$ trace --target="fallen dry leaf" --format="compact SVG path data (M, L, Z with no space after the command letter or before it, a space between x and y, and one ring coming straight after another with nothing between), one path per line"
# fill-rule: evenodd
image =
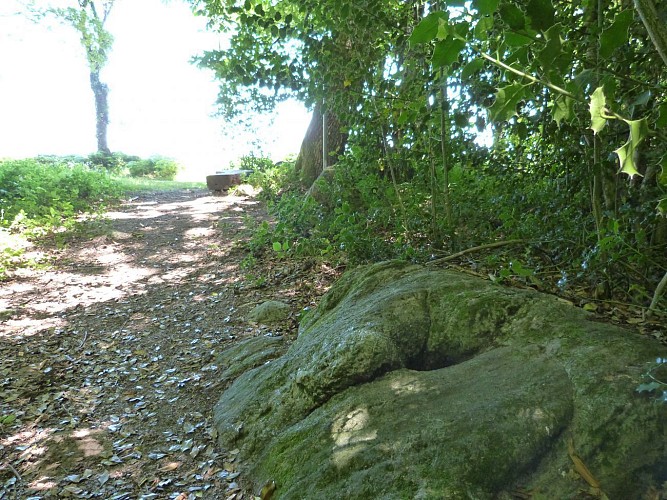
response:
M181 466L183 462L170 462L159 469L162 472L167 472L175 470Z

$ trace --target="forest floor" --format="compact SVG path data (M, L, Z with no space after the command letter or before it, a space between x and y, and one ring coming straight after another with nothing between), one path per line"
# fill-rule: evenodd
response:
M203 189L138 194L106 214L95 237L74 239L61 249L52 248L50 268L19 271L0 288L0 498L211 499L247 499L257 494L243 480L243 465L237 461L238 450L219 450L212 424L212 410L224 387L219 382L216 357L225 348L248 337L263 335L296 335L299 311L314 304L341 272L322 263L273 259L241 265L247 253L242 246L259 222L268 218L260 203L248 197L212 196ZM246 322L243 316L256 305L271 298L291 305L292 318L273 330Z

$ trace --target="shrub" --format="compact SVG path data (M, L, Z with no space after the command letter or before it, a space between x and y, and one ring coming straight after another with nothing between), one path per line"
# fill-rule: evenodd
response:
M275 167L276 165L270 158L261 156L256 156L253 154L241 156L237 163L233 163L229 166L234 169L248 170L253 172L265 172ZM279 165L284 162L278 162Z
M146 159L140 159L132 161L127 164L130 176L135 177L142 177L161 180L173 180L181 168L179 164L175 160L156 156Z
M276 201L282 193L291 188L295 184L294 161L288 160L274 164L270 159L251 156L246 156L241 158L238 167L233 164L234 168L252 170L252 173L248 174L246 178L246 182L261 190L260 198L269 201Z
M49 225L54 225L64 217L70 217L79 212L87 211L100 202L117 194L114 182L105 172L96 171L77 163L58 162L50 160L27 159L0 162L0 224L7 226L17 223L26 224L38 224L50 221Z
M87 165L93 168L106 170L107 172L118 175L123 173L131 162L140 161L139 157L118 152L109 154L101 152L97 152L88 156L86 160Z

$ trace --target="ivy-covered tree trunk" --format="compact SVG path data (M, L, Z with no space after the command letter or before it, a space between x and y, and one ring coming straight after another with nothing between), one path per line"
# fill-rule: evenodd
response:
M306 187L310 187L323 171L323 154L322 147L323 131L322 106L318 104L313 112L312 118L302 143L295 167L301 183ZM329 167L336 163L338 157L343 151L347 142L347 135L341 131L341 126L337 118L332 112L327 113L328 163Z
M90 84L94 95L96 115L96 129L97 151L102 153L111 154L107 140L107 133L109 121L108 94L108 86L101 81L99 71L90 71Z

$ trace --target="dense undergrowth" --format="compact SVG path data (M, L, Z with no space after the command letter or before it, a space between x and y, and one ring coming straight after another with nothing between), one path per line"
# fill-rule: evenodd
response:
M38 251L28 251L36 245L62 245L74 237L86 237L105 230L105 221L99 217L105 206L116 201L126 192L169 187L169 179L173 179L180 167L172 160L158 157L147 159L117 153L110 155L94 154L87 157L67 156L63 157L47 156L18 160L0 160L0 280L6 277L13 268L46 264L46 254Z
M331 177L319 181L308 196L300 186L292 162L256 169L248 180L262 189L262 194L275 218L275 224L263 223L255 228L245 265L250 267L255 259L265 253L277 253L278 258L321 256L351 265L394 258L426 263L457 252L491 243L508 243L494 248L464 253L455 263L500 282L512 282L571 297L580 297L590 303L620 303L642 307L649 306L657 284L667 268L667 248L654 229L664 223L661 214L628 204L621 206L614 217L609 216L605 227L596 227L585 188L576 189L571 185L577 178L541 176L529 172L519 176L491 156L476 167L456 165L449 173L453 226L448 224L443 199L433 201L427 163L397 184L375 164L362 160L351 153L341 158Z

